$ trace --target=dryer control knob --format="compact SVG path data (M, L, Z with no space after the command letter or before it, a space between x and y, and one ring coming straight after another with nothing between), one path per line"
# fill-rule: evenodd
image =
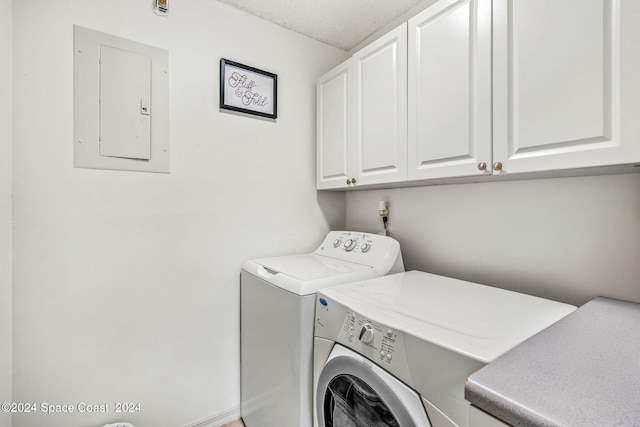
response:
M373 341L374 335L374 330L372 326L368 324L364 324L361 329L360 332L359 336L359 340L365 344L367 344Z

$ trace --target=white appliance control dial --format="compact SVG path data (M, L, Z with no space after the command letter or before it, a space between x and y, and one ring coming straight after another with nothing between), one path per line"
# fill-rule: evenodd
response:
M373 341L374 337L374 331L373 327L369 324L365 323L360 330L359 339L362 343L367 344Z
M385 236L378 235L345 231L331 231L319 247L312 253L315 255L327 256L341 260L358 263L368 266L373 266L379 274L389 272L389 268L393 269L397 268L401 264L396 265L394 261L401 261L401 256L398 242L392 238Z
M356 247L357 241L354 239L349 239L345 242L344 246L346 251L350 251L354 249Z

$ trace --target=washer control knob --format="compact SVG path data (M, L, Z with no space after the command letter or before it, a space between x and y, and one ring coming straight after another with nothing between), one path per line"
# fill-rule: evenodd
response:
M364 253L368 252L371 249L371 245L367 243L364 243L361 248L361 251Z
M341 244L341 240L339 239L335 239L333 243L333 245L336 249Z
M386 333L389 338L392 338L393 336L393 332L390 328Z
M391 353L387 353L385 359L386 357L386 360L390 362L392 360L392 356Z
M346 251L350 251L354 249L356 245L356 240L352 239L348 239L345 243L344 246Z
M362 343L367 344L373 341L374 335L374 330L372 326L368 324L364 324L360 330L359 339Z

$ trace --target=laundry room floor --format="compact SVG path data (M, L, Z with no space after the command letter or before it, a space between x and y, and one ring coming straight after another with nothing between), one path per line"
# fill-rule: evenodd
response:
M241 420L237 420L226 424L220 427L245 427L243 421Z

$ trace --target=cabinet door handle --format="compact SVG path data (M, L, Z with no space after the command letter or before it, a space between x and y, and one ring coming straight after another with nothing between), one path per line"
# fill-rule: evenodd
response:
M346 182L347 185L350 185L351 184L351 180L349 179L347 179Z
M478 169L481 171L485 171L487 167L487 164L485 162L482 162L478 163Z
M351 178L353 179L351 180L354 185L356 183L356 179L355 178Z
M503 166L501 162L495 162L493 165L493 169L497 171L498 171L502 170Z

